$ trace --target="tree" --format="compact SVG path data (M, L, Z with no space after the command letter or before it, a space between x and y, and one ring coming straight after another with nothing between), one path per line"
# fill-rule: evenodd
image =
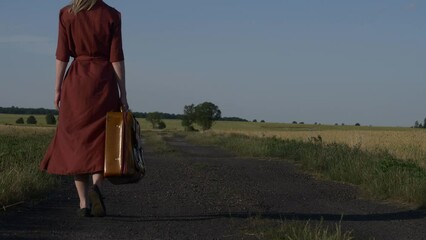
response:
M256 123L258 121L255 119L252 121Z
M419 122L417 121L415 121L414 128L419 128Z
M292 124L297 124L297 121L293 121Z
M56 119L54 115L52 113L48 113L46 116L46 123L49 125L55 125L56 123Z
M152 124L152 128L157 129L158 129L159 124L161 121L161 114L158 112L151 112L147 114L146 119L148 121Z
M360 123L356 123L355 126L360 126Z
M37 121L35 117L31 115L31 116L28 117L26 121L28 125L29 124L37 124Z
M259 122L264 123L265 123L265 120L262 120Z
M185 105L184 108L184 113L182 119L182 125L185 129L185 131L193 131L195 130L193 126L191 126L195 123L196 119L195 108L194 104L190 104L192 105Z
M23 118L21 117L20 119L19 117L16 121L17 124L24 124L25 123Z
M213 124L213 122L221 118L221 112L219 108L214 104L210 102L205 102L200 104L195 107L195 121L202 129L203 130L207 130L211 128Z
M424 120L423 128L426 128L426 117Z

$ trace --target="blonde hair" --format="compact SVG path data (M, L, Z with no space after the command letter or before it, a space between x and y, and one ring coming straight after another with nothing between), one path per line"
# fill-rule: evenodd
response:
M75 14L83 10L89 10L95 5L98 0L72 0L70 4L70 12L72 12Z

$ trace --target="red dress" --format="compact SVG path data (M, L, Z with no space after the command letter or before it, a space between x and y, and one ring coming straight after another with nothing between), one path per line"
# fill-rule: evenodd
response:
M98 0L94 7L88 11L84 10L76 14L70 12L68 6L61 9L59 19L59 32L56 58L61 61L68 62L70 57L74 58L67 72L62 84L58 126L54 137L48 148L40 165L41 170L54 174L70 175L103 172L104 166L105 132L105 116L108 111L118 111L120 106L119 92L116 75L112 66L112 62L118 62L124 60L121 35L121 18L119 12L102 1Z

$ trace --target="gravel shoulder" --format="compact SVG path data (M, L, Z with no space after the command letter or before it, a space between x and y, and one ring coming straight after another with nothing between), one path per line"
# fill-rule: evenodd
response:
M54 191L43 200L36 203L29 203L0 212L0 239L258 239L245 233L251 217L276 220L323 221L327 224L341 222L343 230L353 230L356 239L426 239L426 213L359 199L359 195L355 187L333 182L320 181L299 171L292 163L285 161L240 158L217 148L193 145L178 137L165 138L171 147L178 151L174 154L158 154L146 145L147 176L138 184L118 186L106 182L103 191L106 198L107 218L78 218L75 213L78 205L78 200L71 178L66 178L62 187Z

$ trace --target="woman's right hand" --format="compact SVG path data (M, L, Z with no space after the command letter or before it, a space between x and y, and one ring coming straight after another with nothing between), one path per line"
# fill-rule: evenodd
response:
M60 101L61 95L60 91L58 91L55 93L54 104L56 109L59 110L60 106Z
M127 101L127 97L125 96L123 96L120 98L123 109L123 111L128 111L129 109L128 103Z

